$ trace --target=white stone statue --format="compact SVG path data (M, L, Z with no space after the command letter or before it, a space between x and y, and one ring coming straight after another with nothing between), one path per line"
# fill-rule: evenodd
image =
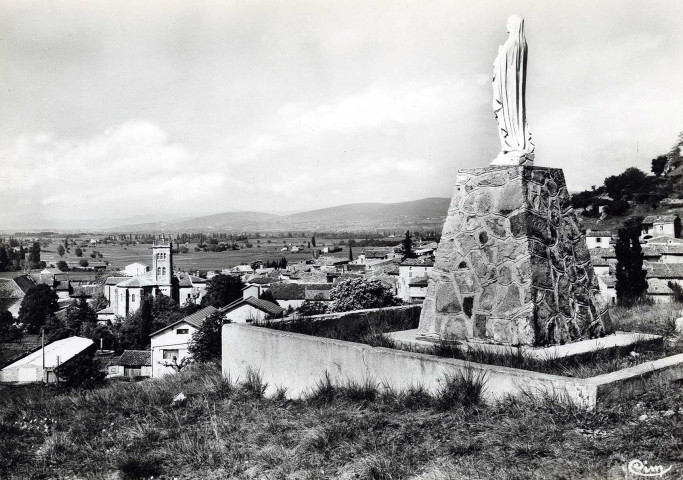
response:
M507 31L509 36L505 44L499 47L498 54L494 62L494 70L492 83L493 89L493 110L497 120L501 145L501 151L491 165L533 165L534 157L534 146L531 141L531 137L526 120L526 104L525 100L527 57L527 45L524 33L524 19L518 15L511 15L507 22Z

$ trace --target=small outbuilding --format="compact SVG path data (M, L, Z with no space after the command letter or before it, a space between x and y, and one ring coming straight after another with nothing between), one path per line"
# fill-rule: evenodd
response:
M49 383L57 382L57 368L71 361L80 355L87 354L87 350L95 348L93 341L87 338L74 336L53 342L17 360L0 370L0 382L7 383L26 383L39 382L44 380Z
M127 377L131 378L148 377L152 377L151 350L124 350L121 356L110 361L107 367L107 378L120 377Z

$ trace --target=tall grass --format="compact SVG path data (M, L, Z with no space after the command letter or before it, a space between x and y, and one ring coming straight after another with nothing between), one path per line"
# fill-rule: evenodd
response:
M646 380L646 394L635 400L622 401L587 412L550 395L506 399L494 404L481 404L479 398L487 383L466 374L444 380L442 389L430 395L419 384L405 391L394 391L369 381L337 384L322 377L318 393L300 401L273 397L258 397L264 385L257 373L237 384L222 378L218 367L198 364L173 376L136 383L117 383L86 392L65 392L48 388L37 390L15 402L10 394L0 405L0 478L346 478L607 478L614 467L645 454L658 464L682 464L680 436L674 433L683 430L683 414L678 413L683 397L683 386ZM182 405L171 406L171 399L182 391L188 398Z
M385 333L394 331L407 330L417 328L420 313L419 309L391 309L346 316L340 320L322 320L303 317L299 317L289 321L280 322L266 321L256 322L255 325L273 329L298 333L315 336L368 344L372 346L380 346L390 348L396 347L394 343Z

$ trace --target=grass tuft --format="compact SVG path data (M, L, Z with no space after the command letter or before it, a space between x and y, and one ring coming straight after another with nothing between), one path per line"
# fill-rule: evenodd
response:
M483 395L486 382L486 378L485 374L475 373L473 368L469 367L454 374L450 374L446 375L443 385L436 395L436 405L443 410L451 410L462 407L467 408L471 408L483 404Z
M242 383L241 388L248 396L255 398L263 398L268 385L267 383L263 381L263 375L258 370L254 370L250 366L247 370L245 379Z

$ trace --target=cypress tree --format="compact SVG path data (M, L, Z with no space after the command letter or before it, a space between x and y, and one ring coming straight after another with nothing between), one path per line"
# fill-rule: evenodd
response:
M641 219L634 218L627 221L618 231L618 236L615 248L615 253L617 258L616 273L616 287L617 298L620 305L630 306L642 300L646 294L648 286L646 278L646 272L643 268L643 254L639 239L641 228Z

